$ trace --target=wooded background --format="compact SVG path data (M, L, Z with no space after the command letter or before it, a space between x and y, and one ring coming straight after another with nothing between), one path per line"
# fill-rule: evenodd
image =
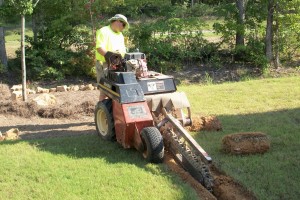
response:
M129 30L124 33L129 51L133 51L137 48L148 56L148 62L154 68L161 71L176 70L181 70L183 65L198 65L203 64L217 69L229 64L241 64L249 67L265 69L271 67L291 65L291 61L299 62L300 34L300 0L263 0L259 1L239 0L225 0L221 1L209 0L146 0L142 1L134 0L49 0L38 1L34 0L0 0L0 35L1 39L0 46L1 69L7 69L14 73L20 73L21 51L17 51L16 58L8 61L6 57L4 32L12 26L20 25L21 15L27 20L27 28L32 30L32 37L26 36L26 52L27 76L31 79L61 79L67 76L90 76L94 74L94 34L96 29L108 24L108 19L117 13L121 13L128 17L131 26ZM218 39L210 39L209 34Z

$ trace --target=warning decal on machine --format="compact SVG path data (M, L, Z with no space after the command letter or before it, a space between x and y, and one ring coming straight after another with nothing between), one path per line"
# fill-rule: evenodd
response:
M156 82L149 82L147 83L147 87L149 92L154 91L165 90L165 88L164 81L158 81Z
M135 105L133 106L129 106L127 107L128 109L129 118L146 118L148 116L144 106L142 105Z

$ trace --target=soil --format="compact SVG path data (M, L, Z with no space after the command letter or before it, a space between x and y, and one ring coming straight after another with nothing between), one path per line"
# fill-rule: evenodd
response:
M251 192L246 189L240 184L224 173L218 170L214 165L210 165L210 172L212 173L214 180L213 194L209 192L197 181L187 172L178 164L176 162L170 153L166 151L165 154L164 162L170 169L170 170L179 175L182 180L187 183L191 185L195 190L198 195L200 199L211 200L215 199L222 200L256 200L256 198Z
M8 87L4 86L0 84L0 131L3 133L13 128L17 128L21 131L19 137L24 140L35 139L42 139L56 137L71 137L89 134L96 134L93 114L95 105L98 99L99 91L95 90L91 91L63 92L52 93L57 98L57 105L45 108L38 107L30 101L38 95L28 95L28 104L21 101L13 102L10 101L10 93ZM224 200L235 199L256 199L249 192L231 178L219 172L215 169L211 168L215 181L214 194L210 193L187 172L179 165L174 160L170 154L167 151L164 162L173 172L179 175L182 179L193 187L201 199L220 199ZM201 127L203 124L203 119L199 118L201 121Z
M186 171L179 165L176 162L172 156L169 152L165 152L164 163L169 167L171 171L179 175L181 179L185 182L189 184L193 187L200 198L206 200L216 200L217 198L212 194L208 191L198 182Z
M197 116L192 118L192 125L185 128L187 129L187 130L192 132L207 131L221 131L222 129L222 125L219 119L215 116Z
M263 153L267 152L270 148L270 141L267 135L263 133L259 132L248 132L244 133L240 133L232 134L225 136L222 140L223 151L234 154L248 154Z

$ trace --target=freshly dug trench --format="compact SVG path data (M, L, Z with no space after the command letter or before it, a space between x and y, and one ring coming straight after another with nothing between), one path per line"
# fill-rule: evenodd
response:
M214 194L217 198L219 200L255 200L256 198L237 183L230 177L223 175L219 175L221 176L216 176L215 179Z
M172 154L166 151L165 150L164 162L170 169L173 172L179 175L181 179L185 182L189 184L193 187L200 199L207 200L216 200L217 198L207 190L186 171L178 164L177 164L172 155Z
M243 133L239 133L228 135L226 135L222 140L223 151L234 154L248 154L263 153L267 152L270 148L270 141L267 135L263 133L259 132L247 132Z
M214 180L213 195L197 181L175 161L171 153L165 151L164 163L169 167L171 171L175 173L185 182L189 184L194 188L200 199L211 200L255 200L257 199L253 194L232 178L228 176L216 168L215 165L210 165L210 170L213 176Z

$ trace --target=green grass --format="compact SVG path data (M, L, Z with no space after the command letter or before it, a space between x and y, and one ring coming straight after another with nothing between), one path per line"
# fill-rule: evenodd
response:
M204 86L190 85L180 86L179 89L186 92L191 102L194 115L202 114L206 115L213 114L217 115L222 122L223 128L223 132L210 132L192 133L200 145L202 145L213 158L215 164L222 170L240 182L250 190L254 192L258 199L299 199L300 193L300 172L299 168L300 164L300 77L286 77L284 78L257 80L235 83L228 83L220 85L212 85ZM259 131L267 133L271 140L271 147L270 151L263 155L238 156L228 155L221 151L221 141L224 135L239 132L248 132Z
M116 143L106 142L101 140L95 135L87 136L63 138L28 141L6 142L0 144L0 167L1 171L0 182L0 199L110 199L197 199L195 192L187 185L180 180L180 178L169 172L166 166L161 164L159 165L149 164L142 158L141 154L134 150L125 150Z
M6 48L7 54L9 58L15 58L15 51L19 49L20 49L21 45L20 40L21 42L21 30L20 28L10 27L5 32L5 36ZM33 36L33 32L32 32L31 28L26 28L25 31L25 35L28 36ZM24 43L27 44L27 42Z
M218 167L237 180L250 190L254 192L258 199L298 199L300 195L300 173L299 169L300 163L300 77L283 77L285 78L254 80L236 83L228 83L217 85L183 85L178 87L180 91L185 91L191 103L194 115L202 114L207 115L216 114L223 124L223 132L208 132L192 133L196 140L212 157ZM147 164L136 150L125 150L116 143L104 142L94 135L85 136L26 141L6 142L0 144L0 199L155 199L197 199L195 192L178 177L168 171L165 165ZM221 150L221 140L224 135L232 133L246 131L261 131L268 134L272 143L270 151L262 155L236 156L224 154Z
M5 31L5 38L6 42L16 42L16 41L20 42L21 38L21 28L11 28ZM33 32L32 32L31 28L26 28L25 31L25 35L32 37L33 36Z

